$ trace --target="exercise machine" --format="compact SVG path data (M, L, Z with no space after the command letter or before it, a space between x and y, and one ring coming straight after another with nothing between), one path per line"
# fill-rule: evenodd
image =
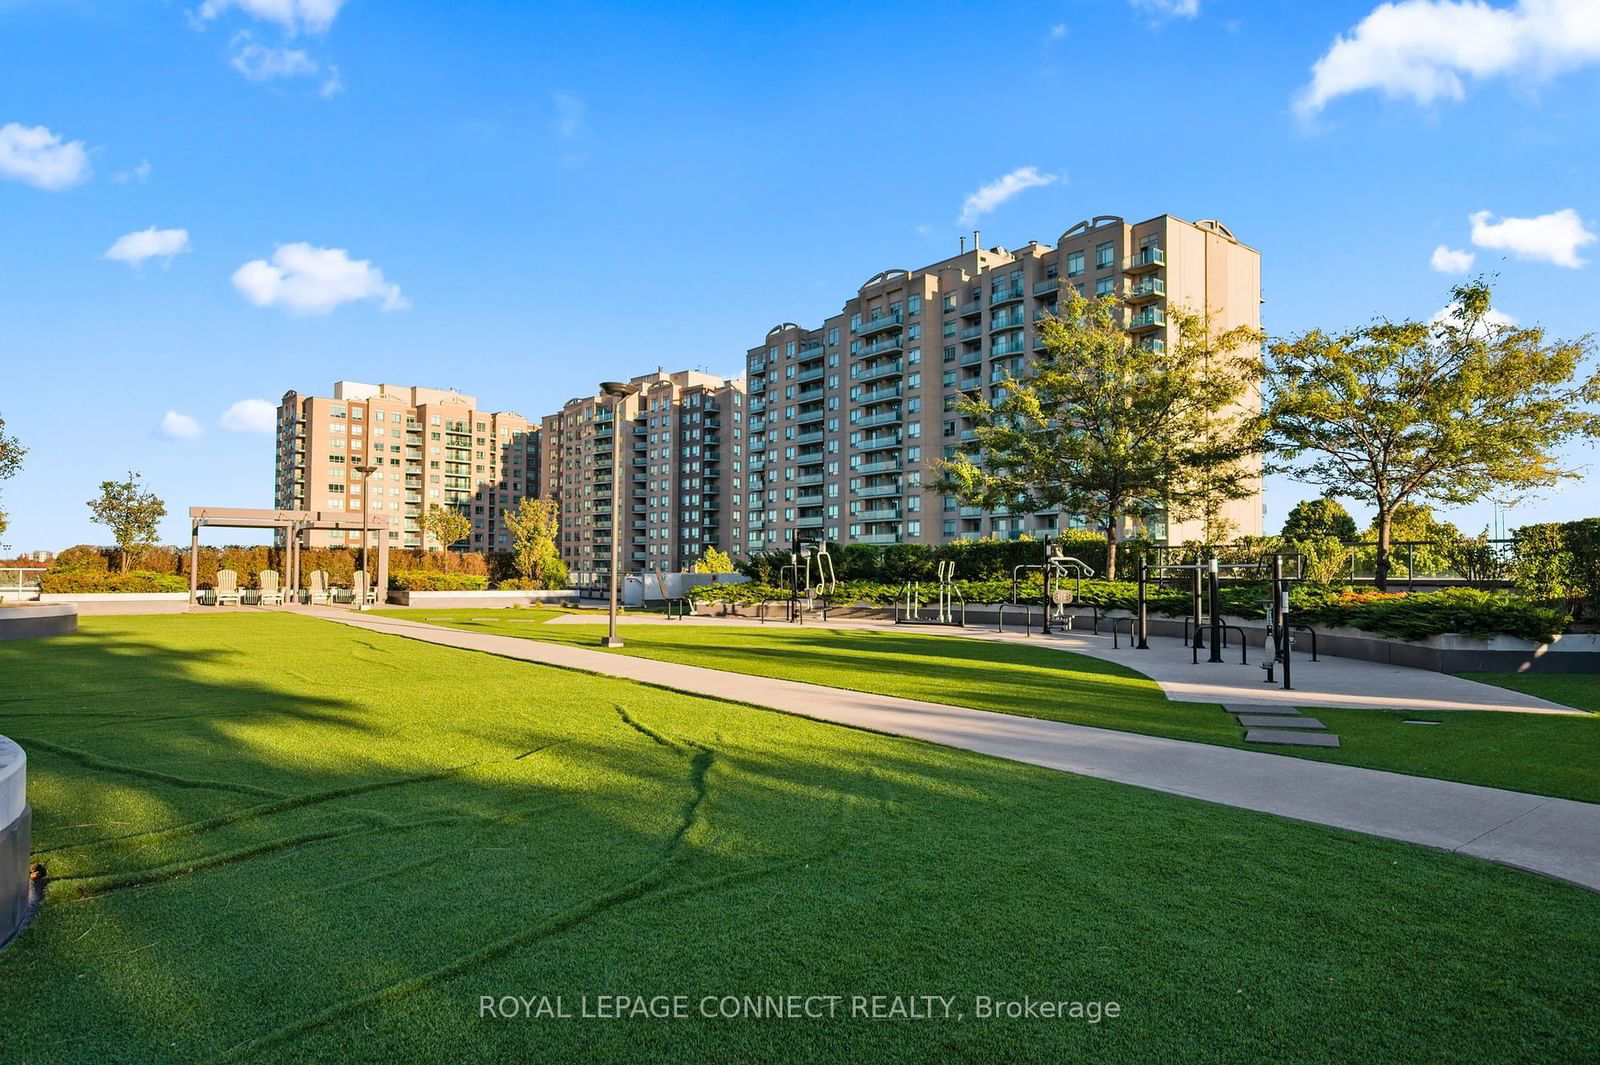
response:
M896 624L912 624L965 626L965 597L955 583L955 561L937 562L937 590L933 617L924 617L922 613L921 584L917 581L907 581L902 587L896 606Z
M837 590L836 573L825 541L802 540L797 533L793 541L788 564L780 567L780 580L788 586L789 594L786 604L786 620L792 623L803 623L805 609L813 608L820 599L823 621L827 619L828 604ZM759 613L765 621L765 603Z
M1024 574L1034 571L1041 572L1043 583L1041 602L1043 613L1041 632L1048 635L1052 632L1051 623L1054 619L1062 629L1071 629L1075 616L1067 613L1067 606L1078 605L1088 606L1094 616L1094 632L1098 629L1100 614L1098 606L1091 604L1080 604L1082 580L1095 576L1095 571L1080 559L1063 554L1059 545L1052 541L1046 541L1043 563L1018 565L1013 568L1012 604L1021 605L1020 589Z

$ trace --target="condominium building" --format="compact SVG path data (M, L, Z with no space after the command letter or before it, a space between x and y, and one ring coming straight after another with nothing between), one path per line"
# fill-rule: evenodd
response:
M853 543L943 543L962 538L1044 536L1075 521L1054 511L1026 514L984 512L936 492L941 462L974 437L974 426L956 410L962 395L996 398L1005 373L1019 375L1042 343L1038 328L1069 286L1087 298L1113 295L1123 301L1126 325L1137 343L1160 348L1169 342L1168 305L1208 312L1216 330L1259 325L1260 256L1214 219L1191 223L1163 214L1139 223L1103 215L1071 226L1053 246L1032 242L1018 250L974 247L917 270L891 269L872 275L834 316L811 328L784 321L747 353L749 431L741 555L789 543L795 535ZM1241 536L1261 533L1260 494L1229 504L1224 516ZM1149 533L1179 540L1199 534L1193 523L1157 524Z
M576 584L603 584L608 578L612 536L617 536L621 569L628 572L687 569L709 546L737 552L744 539L741 507L737 505L744 447L744 383L696 371L657 372L630 379L634 392L616 400L601 394L570 399L559 412L543 418L542 492L558 503L561 551Z
M525 497L539 496L540 450L539 429L517 413L482 411L475 397L451 390L338 381L330 398L287 391L278 408L275 507L286 509L361 511L364 497L370 513L388 516L391 546L408 548L443 547L421 531L420 516L433 505L452 507L472 519L472 534L455 548L484 552L508 550L509 542L502 515ZM313 534L313 546L360 545L360 532L325 531ZM375 467L367 478L358 471L365 464Z

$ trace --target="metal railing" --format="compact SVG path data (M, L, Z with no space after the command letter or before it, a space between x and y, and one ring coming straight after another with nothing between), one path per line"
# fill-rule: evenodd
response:
M38 575L44 574L48 569L41 567L0 567L0 600L17 601L32 601L39 598L41 591Z

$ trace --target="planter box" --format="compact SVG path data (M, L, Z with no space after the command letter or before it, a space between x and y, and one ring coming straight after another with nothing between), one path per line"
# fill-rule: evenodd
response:
M26 757L20 746L0 735L0 946L4 945L20 925L28 909L30 888L29 873L31 810L25 798Z
M188 592L152 592L102 593L42 593L39 602L49 604L70 604L76 606L81 615L172 613L184 613L189 609Z
M75 605L63 604L49 605L32 605L12 607L0 607L0 640L28 638L76 633L79 612Z
M575 590L514 590L458 591L411 591L390 589L387 602L396 605L414 607L446 608L459 607L503 608L541 604L562 605L577 605L579 593Z

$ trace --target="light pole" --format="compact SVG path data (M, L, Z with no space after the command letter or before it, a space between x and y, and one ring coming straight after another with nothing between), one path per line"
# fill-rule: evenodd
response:
M609 397L613 438L611 463L610 522L609 632L600 642L607 647L623 647L623 642L617 634L617 602L619 578L618 505L618 491L620 447L619 410L623 400L637 391L637 387L623 382L607 381L600 385L601 392Z
M366 586L358 596L356 605L358 612L364 609L366 592L372 585L372 577L369 564L370 556L369 512L369 479L371 474L376 471L377 465L367 464L356 467L356 471L361 475L363 490L361 544L361 567Z

